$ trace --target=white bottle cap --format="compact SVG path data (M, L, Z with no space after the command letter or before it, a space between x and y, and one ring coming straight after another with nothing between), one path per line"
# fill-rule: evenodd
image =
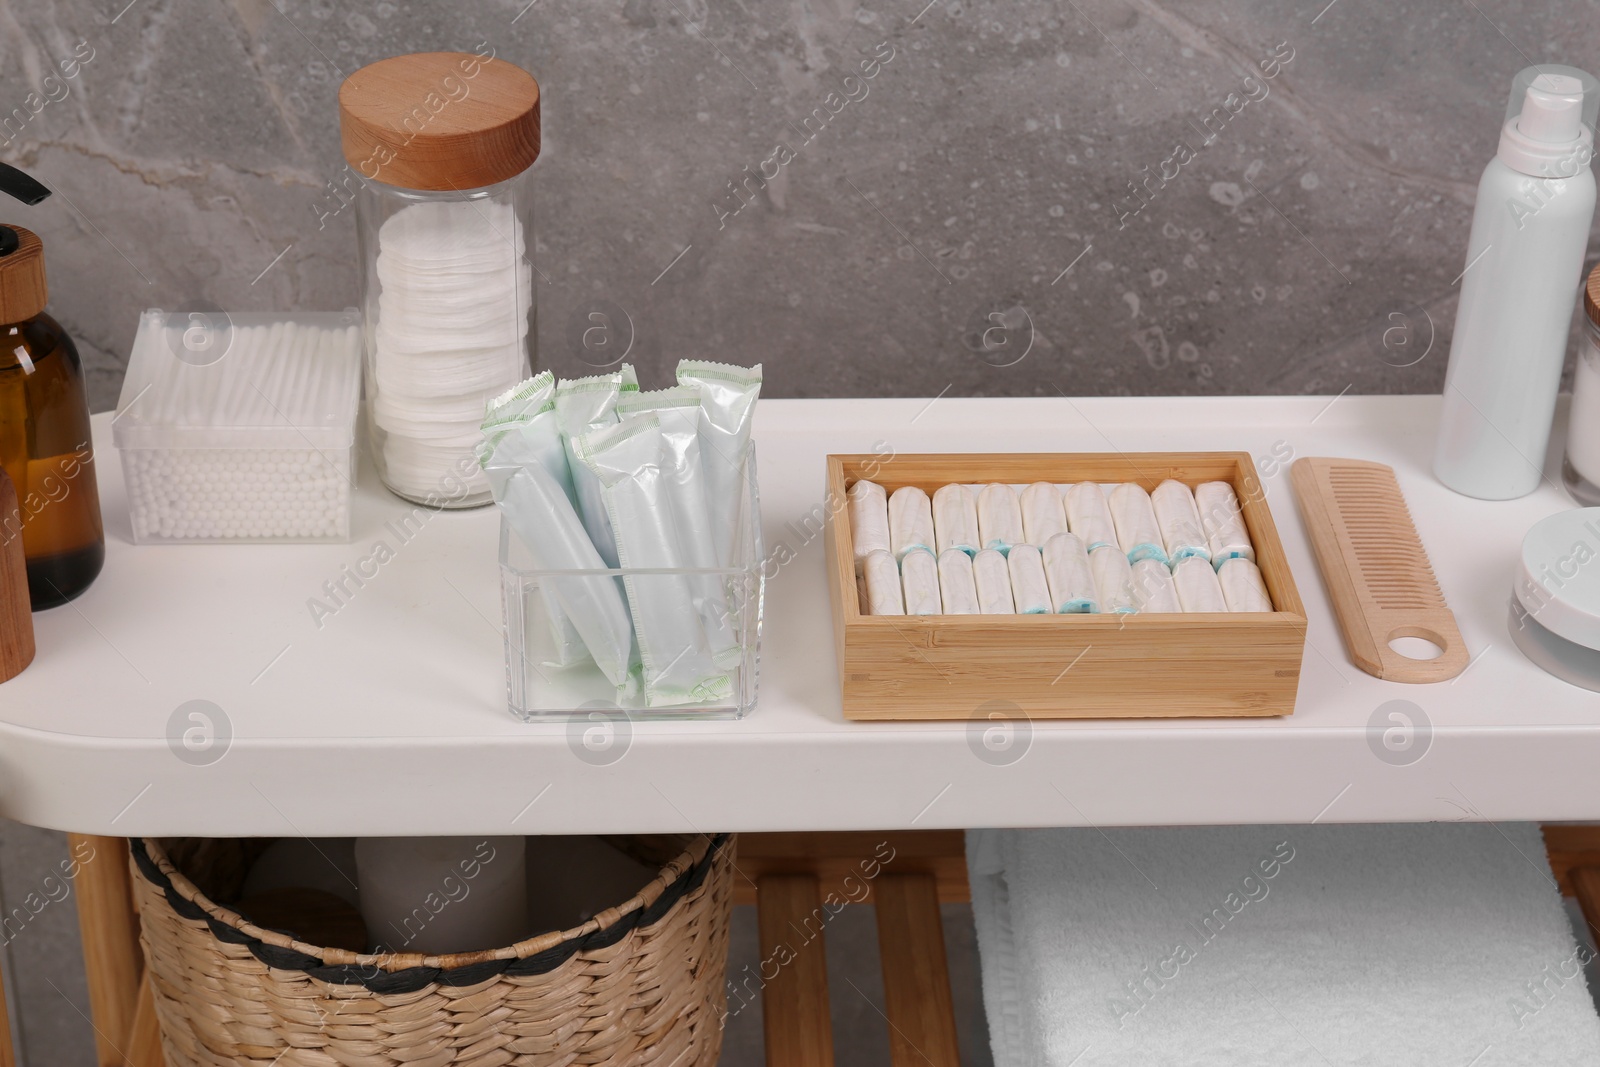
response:
M1497 154L1501 161L1518 172L1545 178L1573 177L1588 165L1593 153L1593 129L1600 102L1600 84L1592 75L1573 67L1544 65L1522 69L1514 78L1511 96Z

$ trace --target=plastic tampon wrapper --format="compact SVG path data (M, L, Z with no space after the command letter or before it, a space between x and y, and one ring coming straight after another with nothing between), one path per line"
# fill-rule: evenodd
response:
M1270 598L1257 565L1249 560L1235 557L1224 561L1217 573L1227 607L1230 612L1269 612L1273 610Z
M1221 562L1230 558L1242 558L1255 561L1255 553L1240 512L1240 508L1232 486L1225 482L1214 481L1200 484L1194 492L1203 530L1207 537L1213 565L1220 566Z
M1031 544L1015 545L1007 558L1015 611L1019 614L1054 614L1040 550Z
M1132 583L1132 572L1128 559L1119 546L1107 543L1089 553L1090 566L1101 611L1105 613L1131 613L1137 610Z
M617 423L615 405L621 391L622 374L614 374L562 381L555 388L555 411L566 449L579 513L595 547L610 569L618 567L618 557L599 482L595 475L577 459L573 442L583 434Z
M681 386L646 392L624 392L616 404L619 417L640 412L652 412L658 421L662 440L661 467L666 495L686 567L709 572L718 567L700 449L699 424L702 409L697 391ZM724 669L739 665L742 649L733 627L733 617L723 576L709 573L689 576L697 608L714 661Z
M1184 612L1219 613L1229 611L1217 576L1210 565L1197 557L1187 557L1175 566L1173 573L1180 603Z
M1043 563L1055 613L1065 614L1094 613L1099 612L1099 602L1088 555L1080 538L1070 533L1063 533L1051 538L1042 548Z
M1082 482L1073 485L1066 498L1065 505L1069 531L1078 536L1090 553L1104 545L1119 545L1111 512L1100 484L1092 482Z
M606 569L564 488L551 476L550 472L523 447L523 435L512 432L500 436L482 465L506 522L524 544L538 569L553 571L596 570ZM633 625L618 582L605 575L570 576L552 575L544 580L560 606L579 633L599 669L619 689L627 685L634 644Z
M879 484L865 480L857 480L848 491L848 514L851 530L855 568L858 574L862 572L866 558L873 551L890 551L889 517L886 492Z
M643 412L614 425L582 436L575 443L578 457L600 480L622 568L633 570L685 568L687 559L673 511L666 452L657 415ZM731 676L716 666L706 638L690 576L682 573L624 574L623 582L632 613L647 702L653 706L717 700L732 694Z
M742 551L758 552L755 547L741 545L748 517L743 514L747 492L745 483L753 470L748 461L753 414L762 382L762 365L744 368L706 361L682 360L677 367L678 384L698 389L703 411L700 422L701 454L705 470L707 499L720 564L725 567L739 566Z
M949 615L978 614L980 610L974 573L973 558L960 549L952 549L941 553L937 563L939 575L943 613Z
M1026 487L1021 494L1020 500L1025 538L1028 544L1042 547L1051 537L1068 532L1063 502L1059 490L1053 483L1037 482Z
M933 494L932 503L935 530L940 555L952 549L958 549L970 556L975 554L981 546L979 535L976 494L966 485L955 483L943 486Z
M1142 613L1177 613L1182 611L1174 580L1170 571L1166 565L1155 559L1144 559L1132 565L1133 587L1137 610Z
M1169 478L1161 484L1150 494L1156 518L1169 560L1175 561L1191 556L1197 556L1210 561L1211 555L1192 491L1186 484Z
M937 562L932 552L918 547L907 554L901 562L901 577L905 615L938 615L943 613Z
M864 563L864 574L867 590L869 615L905 615L899 569L892 553L885 550L876 550L869 554Z
M1015 609L1006 557L996 549L983 549L973 559L974 579L978 596L979 609L981 614L1015 614Z
M1026 541L1019 500L1013 486L1001 483L993 483L983 487L978 497L977 507L980 538L985 549L994 549L1003 555L1009 552L1011 546Z
M1168 559L1150 496L1141 486L1133 483L1123 483L1113 487L1109 495L1109 503L1119 543L1131 563L1149 559L1166 564Z
M936 544L933 515L930 501L925 491L911 485L896 490L888 499L890 542L895 558L901 561L912 549L921 548L934 552Z

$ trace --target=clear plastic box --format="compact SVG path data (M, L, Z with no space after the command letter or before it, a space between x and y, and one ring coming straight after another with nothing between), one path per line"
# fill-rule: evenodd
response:
M558 721L621 717L634 721L653 719L739 719L753 710L757 697L765 578L762 563L759 498L755 485L753 451L745 499L741 503L741 532L737 567L704 570L616 569L552 572L536 568L521 540L502 519L499 550L504 618L508 703L511 713L524 721ZM556 666L556 638L545 598L552 578L630 578L639 582L679 575L721 581L728 597L729 617L740 651L739 664L730 670L733 690L728 698L701 704L649 706L636 684L626 693L615 688L590 659L566 667Z
M135 543L348 542L350 501L356 473L356 424L360 396L361 330L358 312L276 313L165 312L153 309L142 313L113 425L113 440L121 455Z

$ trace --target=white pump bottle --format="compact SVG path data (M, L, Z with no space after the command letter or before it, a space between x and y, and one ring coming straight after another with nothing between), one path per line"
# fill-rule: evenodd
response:
M1483 499L1510 499L1530 493L1540 482L1596 198L1596 186L1590 167L1596 106L1600 104L1600 82L1576 68L1545 66L1524 69L1513 81L1513 97L1496 156L1486 167L1479 185L1448 366L1434 465L1435 475L1453 491Z

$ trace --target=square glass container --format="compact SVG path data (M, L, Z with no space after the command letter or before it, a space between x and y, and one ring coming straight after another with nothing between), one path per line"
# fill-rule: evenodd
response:
M145 311L141 316L112 429L124 471L135 543L348 542L349 510L356 473L356 425L360 394L361 330L359 313L349 308L343 312L289 314Z
M740 719L754 708L757 696L765 579L760 524L760 511L752 450L741 508L740 534L735 566L715 569L605 569L574 571L539 570L522 541L502 519L499 546L505 638L508 705L512 714L523 721L559 721L622 717L632 721L676 719ZM732 685L728 698L684 705L648 705L636 678L626 691L618 690L586 656L572 666L558 666L556 628L549 604L558 602L554 592L561 582L579 579L603 579L640 584L667 581L678 583L686 576L692 584L715 583L725 590L729 620L739 648L738 662L729 669Z

